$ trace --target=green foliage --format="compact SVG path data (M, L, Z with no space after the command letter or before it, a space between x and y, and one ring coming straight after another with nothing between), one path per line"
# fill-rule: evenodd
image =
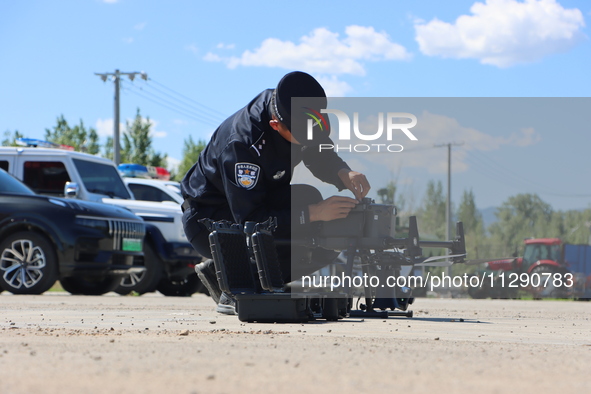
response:
M167 154L163 154L155 151L152 147L152 143L151 130L152 124L149 118L143 119L138 107L136 116L132 122L126 122L126 127L122 134L123 141L120 146L120 163L128 163L167 168ZM113 160L113 137L108 137L104 147L104 156Z
M419 221L419 226L420 232L440 239L444 239L446 232L446 198L443 193L442 183L440 181L436 183L432 181L428 181L427 190L420 209L417 216Z
M11 132L7 130L4 133L5 138L2 141L2 146L18 146L16 143L16 139L20 138L24 138L24 135L19 132L15 130L13 134L11 134Z
M126 129L123 134L123 140L121 154L121 163L132 163L151 166L166 167L166 161L167 155L155 152L152 146L152 138L150 134L152 124L149 118L143 119L138 108L135 119L131 123L126 121Z
M591 209L587 209L582 211L574 210L554 212L549 228L549 236L560 238L566 243L577 244L589 244L591 240L590 236L591 218Z
M173 179L177 181L181 181L190 168L196 163L198 158L201 153L205 148L207 142L200 140L195 143L190 135L189 138L184 140L183 153L183 158L175 175Z
M113 160L114 158L113 148L114 149L113 137L107 137L107 139L103 148L104 149L103 153L103 157Z
M536 194L521 194L511 197L501 205L496 214L498 221L492 224L489 229L494 244L498 245L497 252L506 255L513 252L522 250L523 240L530 237L537 238L542 238L556 236L560 236L561 232L558 226L551 226L552 220L555 215L550 205L545 202Z
M72 146L76 151L80 151L92 154L96 154L99 152L98 135L95 129L93 128L86 129L82 120L81 119L79 124L71 128L62 114L61 116L57 118L57 124L51 129L45 129L45 139L48 141L63 145Z
M484 252L488 251L488 244L486 239L483 221L481 213L478 210L475 203L475 197L473 192L470 190L468 191L464 191L457 213L457 220L463 222L467 254L468 258L475 259L482 257Z
M397 189L394 181L390 181L385 187L378 190L377 193L380 198L382 204L394 204L395 202L396 191Z

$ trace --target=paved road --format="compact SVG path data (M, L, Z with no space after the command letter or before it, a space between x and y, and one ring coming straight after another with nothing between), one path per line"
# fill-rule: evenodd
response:
M301 393L315 391L329 393L388 392L415 393L500 393L591 392L591 303L583 302L444 299L418 299L414 306L415 318L371 319L350 319L334 323L320 322L305 324L244 324L235 317L216 314L210 299L202 294L187 298L165 297L155 294L140 297L122 296L81 297L62 294L48 294L41 296L14 296L3 293L0 298L0 393L237 393Z

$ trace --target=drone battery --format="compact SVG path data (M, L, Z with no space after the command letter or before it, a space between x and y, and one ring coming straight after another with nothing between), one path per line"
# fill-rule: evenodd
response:
M394 237L395 233L395 208L393 205L379 204L369 204L364 212L364 219L365 223L364 230L364 238L375 238Z
M308 322L310 318L309 298L296 298L289 294L268 293L266 294L237 294L236 296L238 317L240 321L247 322L254 322L269 323L273 322L284 323L291 323Z
M210 233L209 240L217 276L218 282L222 291L233 294L244 292L256 292L257 288L253 278L246 240L246 236L242 230L233 228L220 228Z
M394 237L395 229L395 207L391 205L362 202L351 211L346 218L323 222L322 223L320 238L375 238Z
M282 291L284 285L282 273L280 267L275 243L273 235L267 231L258 231L252 235L252 244L260 282L263 289L271 292Z

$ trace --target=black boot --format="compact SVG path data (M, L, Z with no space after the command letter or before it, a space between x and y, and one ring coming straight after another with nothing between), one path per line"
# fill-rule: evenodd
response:
M209 259L195 266L195 270L199 278L208 290L210 295L216 304L218 304L220 300L222 293L218 283L214 261L211 259Z

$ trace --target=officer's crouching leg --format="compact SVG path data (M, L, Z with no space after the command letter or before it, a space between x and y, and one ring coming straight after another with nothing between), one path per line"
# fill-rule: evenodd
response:
M308 275L333 262L339 254L335 251L295 245L293 241L309 238L319 234L320 228L320 222L308 223L302 223L294 218L292 218L292 223L289 235L285 237L292 240L292 246L278 246L277 251L282 272L286 283L299 279L304 275ZM309 205L317 203L323 200L322 194L313 186L302 184L290 185L290 192L291 208L292 212L300 212L303 210L307 210Z
M216 304L219 304L222 294L218 281L209 243L209 232L205 226L198 221L201 217L192 209L188 209L183 212L182 219L185 233L189 241L195 250L207 260L196 265L195 268L196 273L203 284L207 289L210 295Z

